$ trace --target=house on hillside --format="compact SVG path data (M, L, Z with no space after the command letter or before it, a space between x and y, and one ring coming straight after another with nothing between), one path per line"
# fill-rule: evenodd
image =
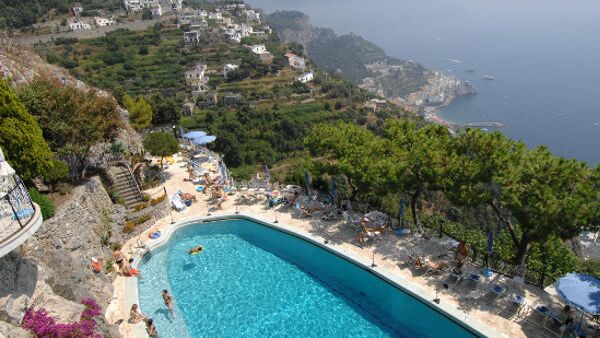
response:
M208 14L208 19L213 20L217 20L219 21L223 19L223 17L222 13L218 12L212 12Z
M239 93L225 93L224 95L223 93L222 101L223 105L229 106L242 104L243 102L243 96Z
M204 92L208 89L208 85L209 77L205 75L206 70L208 65L204 64L197 64L193 67L185 72L186 85L192 88L192 92L200 92L198 93Z
M288 60L290 67L303 71L305 68L305 59L302 57L297 56L297 55L292 52L289 52L285 54L285 56Z
M192 30L192 31L186 32L185 31L183 35L185 45L195 45L199 43L200 41L200 32L196 30Z
M260 45L255 45L247 46L251 51L253 53L258 55L266 53L268 53L268 52L264 44L258 44Z
M171 0L171 9L174 11L181 11L183 8L183 1L181 0Z
M257 12L253 10L245 10L244 13L248 22L249 20L250 22L255 21L260 21L260 13Z
M143 7L141 0L123 0L123 5L126 10L135 12L136 11L140 11Z
M75 4L74 2L71 9L74 14L74 15L78 16L83 12L83 8L81 4L77 2Z
M229 64L225 64L223 68L223 74L225 78L227 78L227 74L230 72L235 70L239 68L239 65L232 64L228 63Z
M157 5L161 5L160 4L158 0L141 0L142 7L145 8L151 8Z
M162 17L163 12L162 11L162 6L159 4L155 4L150 7L151 13L153 18L158 18Z
M88 30L92 29L91 25L87 23L80 21L75 21L77 22L73 22L69 23L69 26L70 30L74 31L79 30Z
M96 26L99 27L103 27L111 25L116 24L116 21L111 19L100 17L94 17L94 21Z
M314 80L314 76L313 72L308 72L296 78L296 80L303 83L306 83L310 82Z

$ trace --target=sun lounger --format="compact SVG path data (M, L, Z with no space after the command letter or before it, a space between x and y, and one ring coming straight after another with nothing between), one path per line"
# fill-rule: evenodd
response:
M185 204L179 197L180 196L174 196L171 200L171 201L173 208L180 212L186 209L186 205Z
M522 296L514 294L510 297L510 301L506 307L501 311L499 315L505 318L510 319L515 318L520 315L521 311L526 305L526 299Z
M549 310L546 306L538 304L539 305L532 306L530 307L531 309L530 313L526 320L526 322L534 326L539 328L543 328L549 312Z
M483 300L487 303L491 305L492 305L500 298L505 295L506 291L506 288L501 286L497 284L494 284L483 297Z
M481 275L475 273L471 273L466 280L466 282L464 286L465 291L468 292L472 292L476 291L479 287L481 279Z

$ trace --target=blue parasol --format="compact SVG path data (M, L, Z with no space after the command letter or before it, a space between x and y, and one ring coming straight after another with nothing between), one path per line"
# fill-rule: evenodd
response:
M204 145L212 142L216 140L216 136L210 135L206 135L204 136L203 136L191 139L192 143L193 143L196 145Z
M207 133L203 131L190 131L184 134L183 133L183 138L190 139L194 139L208 135L207 134Z
M585 274L573 273L569 273L557 281L556 285L556 289L560 296L568 303L586 313L594 315L600 314L600 280L592 276Z
M305 179L307 195L310 197L310 184L311 180L308 171L305 171Z
M494 238L494 234L492 230L490 229L488 232L487 241L487 246L486 251L490 256L493 252Z

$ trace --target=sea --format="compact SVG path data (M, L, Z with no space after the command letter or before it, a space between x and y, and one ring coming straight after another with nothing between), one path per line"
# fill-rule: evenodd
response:
M331 28L341 34L352 32L361 35L381 47L391 56L418 62L429 68L441 70L473 84L479 94L458 99L439 113L443 119L460 123L487 121L498 121L504 124L501 132L514 139L523 141L530 147L545 145L556 155L585 161L594 166L600 162L600 0L514 0L492 1L470 0L249 0L251 5L269 12L286 9L299 10L309 15L313 25ZM486 74L495 79L485 81Z

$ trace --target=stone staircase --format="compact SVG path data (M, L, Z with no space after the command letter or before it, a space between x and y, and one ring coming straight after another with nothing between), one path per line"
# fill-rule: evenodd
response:
M125 206L130 209L137 204L143 202L143 198L139 187L135 179L129 169L121 166L115 169L115 180L114 187L119 196L123 198L125 202Z

